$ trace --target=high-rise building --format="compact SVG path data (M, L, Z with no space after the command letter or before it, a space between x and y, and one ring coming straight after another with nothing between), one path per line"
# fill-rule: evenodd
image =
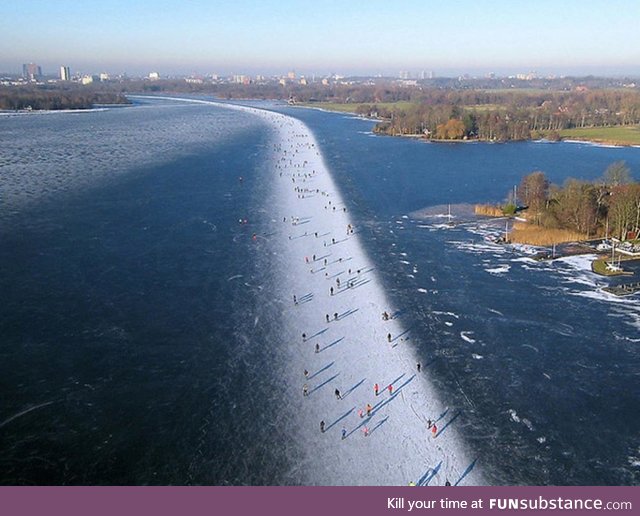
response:
M34 81L40 78L42 75L41 67L33 63L23 64L23 78Z
M70 81L71 79L70 72L70 68L67 66L60 66L60 80L63 81Z

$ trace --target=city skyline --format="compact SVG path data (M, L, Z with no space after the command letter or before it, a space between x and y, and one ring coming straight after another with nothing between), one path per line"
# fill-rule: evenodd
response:
M90 1L79 4L66 0L52 4L39 0L28 0L13 4L0 22L0 44L5 50L0 58L0 72L18 72L24 63L38 63L45 73L55 74L63 65L82 72L126 73L144 75L154 70L163 75L215 74L226 75L237 73L274 75L295 69L299 74L396 75L403 69L417 74L434 70L438 76L454 76L466 73L482 75L493 71L500 76L533 71L541 75L640 75L640 33L636 30L640 14L640 3L627 0L584 2L573 0L557 3L547 0L519 5L501 0L494 2L458 1L454 7L410 0L392 5L387 2L316 2L287 0L276 3L243 0L232 3L211 3L195 0L183 5L168 1L127 3L121 0Z

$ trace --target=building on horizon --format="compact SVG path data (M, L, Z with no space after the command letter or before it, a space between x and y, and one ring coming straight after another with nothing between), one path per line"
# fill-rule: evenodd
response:
M42 76L42 72L41 67L34 63L30 63L26 64L23 64L23 77L28 80L33 81L38 80Z
M160 78L160 76L158 72L150 72L148 75L149 80L159 80Z
M69 81L71 80L70 69L68 66L60 66L60 80L63 81Z

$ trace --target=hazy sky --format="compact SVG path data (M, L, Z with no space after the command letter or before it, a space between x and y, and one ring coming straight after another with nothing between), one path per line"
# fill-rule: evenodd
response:
M487 72L508 73L533 71L561 74L579 73L640 75L640 0L437 0L255 0L213 1L209 0L153 1L119 0L14 0L5 5L0 16L0 72L20 72L22 63L35 62L53 74L62 63L71 67L72 71L149 73L278 73L296 70L299 74L326 73L397 73L401 70L434 70L438 75Z

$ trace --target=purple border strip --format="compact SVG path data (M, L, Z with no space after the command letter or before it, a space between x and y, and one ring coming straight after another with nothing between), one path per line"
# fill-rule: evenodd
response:
M640 487L359 487L1 487L0 492L0 515L23 516L110 516L114 515L123 516L176 516L247 515L262 514L284 516L290 515L317 516L347 515L385 516L412 514L480 515L485 514L593 514L602 511L631 515L640 514ZM523 509L524 502L548 506L545 510ZM584 505L582 510L567 508L575 499ZM519 504L519 509L509 508L509 504ZM481 500L482 509L476 508Z

